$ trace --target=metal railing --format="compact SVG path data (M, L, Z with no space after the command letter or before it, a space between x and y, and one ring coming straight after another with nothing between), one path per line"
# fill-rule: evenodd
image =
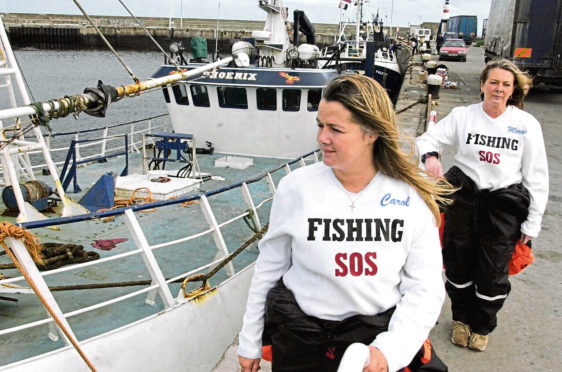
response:
M59 167L65 164L66 155L70 149L74 140L75 143L76 161L82 163L95 160L102 157L109 157L114 154L119 153L123 151L122 139L119 135L109 134L110 130L117 131L122 135L127 135L128 146L127 152L141 152L143 134L147 134L155 132L171 130L171 123L169 119L169 114L161 114L153 117L102 127L70 132L54 133L53 137L46 135L45 140L55 165ZM37 156L40 161L34 161L31 168L34 173L38 173L49 168L43 157ZM56 138L58 143L66 142L69 145L57 147L52 147L52 138ZM4 171L0 164L0 184L5 185L5 180ZM94 134L99 139L85 141L83 137ZM28 152L29 156L38 155L42 154L40 150Z
M40 272L30 257L22 241L11 238L5 239L17 257L27 274L41 291L41 295L54 311L56 315L70 330L70 334L74 336L74 328L85 329L78 316L146 294L145 303L154 306L157 294L164 310L188 302L180 289L177 296L173 296L170 286L182 279L216 266L232 254L233 249L232 245L248 238L239 236L233 238L229 233L235 230L238 235L241 230L234 225L244 219L252 222L255 230L262 229L262 221L267 221L269 213L260 214L265 207L269 206L276 191L275 179L279 179L296 167L319 161L318 152L315 151L250 179L227 186L196 195L71 217L52 218L48 220L29 222L22 225L30 230L52 226L59 226L62 230L66 225L91 221L94 225L106 217L123 216L129 236L134 243L134 247L126 252L105 257L93 261L65 266L54 270ZM141 256L146 271L150 276L150 283L137 290L79 308L64 312L49 288L44 278L96 267L95 272L103 272L103 265L128 265L126 259ZM193 218L188 221L202 221L197 231L192 232L188 235L162 242L151 244L147 235L147 230L142 228L136 212L157 208L177 206L181 203L188 208L194 208L196 203L200 206L200 212L190 211L204 218ZM171 258L161 253L154 255L155 250L182 247L181 253L186 254L193 248L202 255L205 253L211 258L204 263L168 278L165 277L163 269ZM49 338L56 341L61 334L59 328L55 327L53 318L47 317L11 327L0 329L0 336L6 336L43 325L49 325ZM224 215L220 207L211 208L211 200L239 190L237 201L229 202L228 216ZM237 271L232 261L225 265L226 276L231 278L253 263L254 258L249 262L243 262ZM209 246L199 247L193 241L205 237L213 237L215 254L209 255ZM23 276L0 280L0 291L19 282L25 281ZM143 216L143 227L157 222L158 217ZM188 219L177 216L183 227ZM85 291L81 291L74 296L72 303L81 301L73 301ZM29 293L29 290L15 290L14 293ZM79 333L75 340L85 341ZM69 326L69 318L73 318L73 328ZM90 322L99 323L94 316ZM174 260L187 259L174 256ZM155 308L153 314L163 310ZM233 205L239 205L238 210L234 210ZM41 338L41 332L35 336ZM176 215L180 212L173 210ZM67 339L62 337L68 343Z
M73 183L74 188L73 192L76 193L80 192L81 190L78 184L77 175L77 166L79 165L86 164L93 161L107 161L108 158L124 155L125 157L125 165L123 170L120 174L120 176L127 176L128 172L129 162L128 152L129 154L128 137L127 133L121 135L113 136L113 138L104 136L104 140L106 139L120 138L124 139L123 151L114 153L107 155L104 151L99 155L82 159L78 159L77 152L78 154L78 148L81 144L88 145L96 140L72 140L60 176L63 188L66 192L71 181L75 181ZM103 149L106 146L102 146Z

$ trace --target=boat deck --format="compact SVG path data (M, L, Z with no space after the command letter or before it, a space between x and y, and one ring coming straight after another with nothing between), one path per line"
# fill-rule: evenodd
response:
M172 297L181 296L181 278L197 273L206 273L226 255L221 245L231 254L253 236L256 223L248 215L248 205L244 197L244 186L228 190L229 186L249 179L247 187L262 226L267 222L272 192L267 177L263 177L268 171L277 168L270 176L275 185L286 172L287 160L264 158L244 158L246 163L251 159L253 164L245 169L236 169L232 167L214 167L215 162L225 154L197 155L201 172L212 176L200 184L198 189L165 201L155 202L155 208L135 212L133 219L125 214L58 225L60 230L43 227L30 229L43 242L83 245L84 250L99 254L100 259L87 263L78 264L76 270L68 271L65 267L42 273L49 287L68 286L52 293L79 340L85 340L160 312L168 308L155 285L153 268L146 264L141 245L144 238L167 284L167 291ZM5 278L20 277L18 281L2 279L0 285L20 285L23 289L13 289L11 294L0 288L1 295L15 301L0 300L0 317L3 323L0 332L0 342L3 346L2 364L7 364L35 355L64 347L64 340L60 336L55 342L49 338L47 324L53 324L35 295L31 294L26 283L16 269L2 269ZM78 168L78 182L83 191L68 196L78 201L101 176L109 172L120 173L124 166L124 158L114 158L104 163L93 163L86 167ZM211 286L217 285L252 263L258 254L255 245L251 245L209 280ZM131 154L129 161L129 174L142 174L142 160L140 154ZM166 172L158 171L162 176L173 178L183 163L168 163L165 168L172 167ZM4 330L31 322L37 322L35 326L18 332L16 337ZM128 297L98 309L98 303L121 297ZM0 257L0 266L12 263L6 254ZM188 290L200 287L200 281L187 284ZM132 225L137 223L143 233L138 237ZM45 183L53 182L49 176L38 176ZM302 159L289 167L295 168L305 163ZM209 223L209 212L215 222L215 230ZM57 332L51 327L49 337L56 338ZM45 214L48 218L58 218L53 211ZM109 243L109 250L104 250L93 246L103 247L103 243ZM77 295L77 290L88 291L88 295ZM15 221L14 215L3 219ZM81 289L89 286L101 287L94 289ZM120 243L111 248L111 241ZM205 198L197 198L201 193L206 194Z

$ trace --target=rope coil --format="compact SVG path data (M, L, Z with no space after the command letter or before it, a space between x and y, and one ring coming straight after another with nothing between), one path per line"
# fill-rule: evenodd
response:
M36 102L28 104L35 110L36 113L34 117L32 117L32 121L34 125L44 126L48 131L51 135L52 131L52 130L49 124L51 117L44 112L43 106L41 102Z
M15 259L10 252L9 248L4 241L6 237L10 237L21 240L35 263L39 265L44 265L44 259L41 254L42 245L37 237L34 236L30 231L2 220L0 223L0 244L13 260Z

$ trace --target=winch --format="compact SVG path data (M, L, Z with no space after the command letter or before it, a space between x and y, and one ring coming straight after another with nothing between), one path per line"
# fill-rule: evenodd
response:
M42 182L37 180L29 181L23 183L19 183L19 187L21 191L24 201L33 205L37 210L41 211L50 207L48 200L48 196L52 193L52 189L49 186ZM2 199L7 208L11 210L19 210L14 191L12 186L6 186L2 192Z

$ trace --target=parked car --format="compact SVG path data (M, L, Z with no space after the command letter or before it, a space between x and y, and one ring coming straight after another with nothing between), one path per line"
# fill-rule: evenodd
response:
M466 62L467 51L468 49L464 40L460 39L448 39L444 41L444 42L440 50L439 55L439 60L448 59L456 59L460 61Z

